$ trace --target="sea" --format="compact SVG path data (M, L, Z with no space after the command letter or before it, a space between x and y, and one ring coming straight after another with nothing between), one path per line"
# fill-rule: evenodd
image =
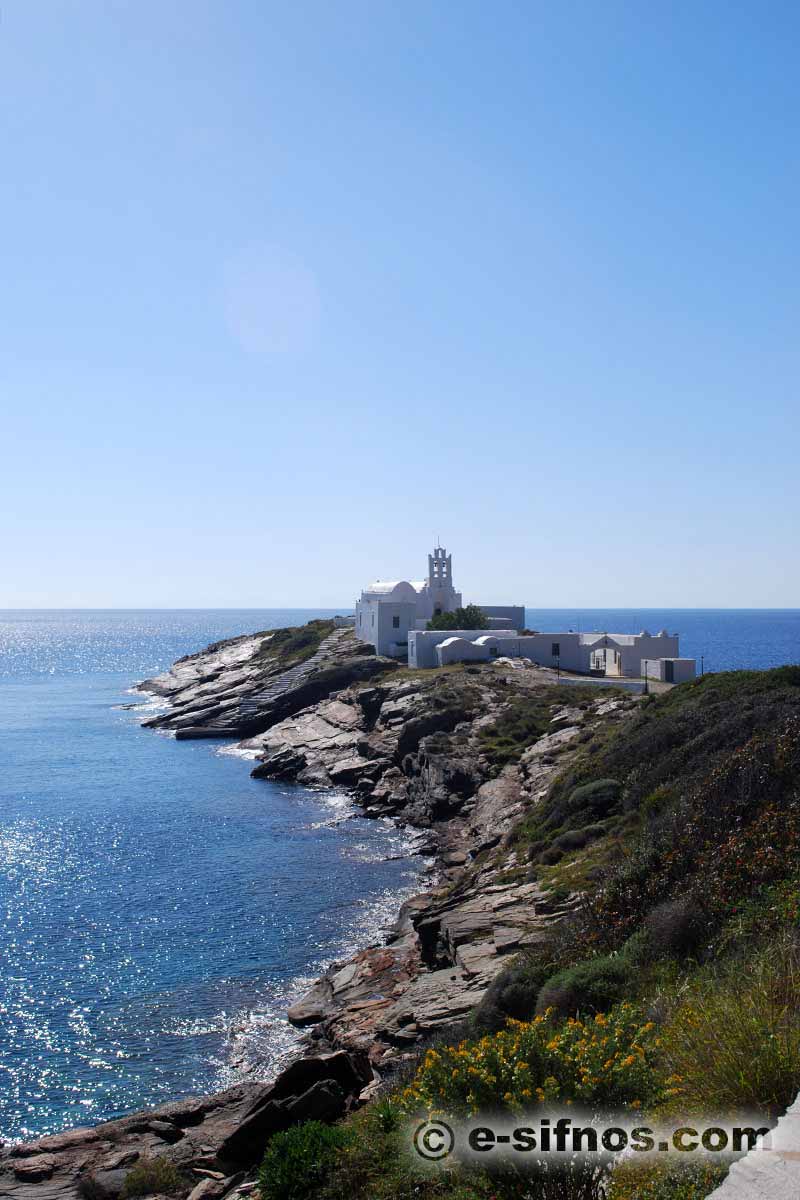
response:
M136 683L215 640L333 615L325 610L0 611L0 1139L20 1140L117 1117L138 1108L229 1086L244 1077L268 1078L292 1053L298 1038L284 1011L326 966L381 938L403 900L428 880L417 837L387 821L364 820L345 794L250 779L250 765L214 741L181 742L140 727L157 702L135 691ZM529 629L621 632L666 629L681 634L681 653L702 659L704 671L769 667L800 660L800 610L527 610Z

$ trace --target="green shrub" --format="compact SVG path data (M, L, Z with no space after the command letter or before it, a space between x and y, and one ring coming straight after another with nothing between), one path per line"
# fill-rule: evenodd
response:
M468 605L450 612L437 614L427 623L427 630L440 630L459 629L470 630L487 628L487 619L483 611L477 605Z
M553 965L551 961L539 962L529 959L516 962L495 978L487 990L474 1015L474 1026L480 1032L496 1032L504 1027L508 1019L528 1020L536 1013L536 1004L541 987L553 972Z
M674 787L662 783L641 801L640 810L644 821L656 821L675 799Z
M793 687L800 687L800 665L788 665L776 668L770 673L773 677L776 684L786 685Z
M538 856L538 862L543 865L547 866L554 865L562 860L565 852L563 848L553 844L540 852Z
M186 1182L174 1164L162 1157L142 1158L127 1174L121 1194L123 1198L161 1194L170 1194L185 1190Z
M581 827L606 818L617 806L621 790L621 786L618 780L611 778L601 778L574 788L566 799L551 807L548 818L551 825L558 826L566 824Z
M541 1014L551 1007L561 1016L604 1012L635 990L637 969L632 961L622 954L591 958L558 972L546 981L539 992L536 1009Z
M553 839L553 847L563 851L577 850L582 848L591 842L603 836L607 831L606 826L601 823L595 823L579 829L568 830Z
M471 1167L450 1163L445 1171L430 1171L422 1160L409 1153L409 1123L407 1115L392 1098L366 1106L346 1119L344 1126L348 1133L346 1143L337 1150L335 1159L324 1182L308 1191L305 1200L524 1200L518 1178L515 1186L508 1188Z
M538 996L541 987L555 972L581 960L585 954L585 945L580 921L573 916L561 920L549 927L541 942L523 951L493 980L473 1015L470 1025L463 1031L448 1029L448 1036L441 1040L450 1043L475 1031L480 1033L495 1032L503 1028L509 1018L526 1022L535 1015Z
M350 1134L345 1126L330 1126L318 1121L308 1121L273 1136L269 1141L259 1173L259 1184L262 1200L305 1200L324 1184L336 1164L338 1154L347 1144Z
M633 964L641 968L648 967L653 964L654 952L647 932L642 928L631 935L623 945L619 953Z

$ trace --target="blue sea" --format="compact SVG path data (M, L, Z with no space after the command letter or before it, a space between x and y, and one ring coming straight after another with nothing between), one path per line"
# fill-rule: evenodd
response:
M396 913L401 898L419 889L421 865L410 837L390 824L362 819L345 795L251 780L248 765L211 742L181 742L140 728L149 701L130 692L135 682L167 667L176 658L225 637L330 615L320 610L0 612L0 1137L16 1140L106 1119L143 1106L226 1086L250 1071L267 1077L297 1041L284 1016L286 1007L327 964L377 939ZM530 610L526 619L532 628L622 631L665 628L682 634L682 653L703 658L706 671L800 662L800 611Z
M303 622L325 612L268 610L260 612L0 612L0 1138L17 1139L107 1119L145 1105L228 1086L250 1070L267 1077L298 1038L284 1018L286 1007L327 964L377 939L395 916L402 896L418 890L422 860L412 853L412 839L387 821L366 821L340 791L322 792L250 779L251 762L217 753L223 743L178 741L141 728L148 698L129 694L130 686L211 642L241 633Z

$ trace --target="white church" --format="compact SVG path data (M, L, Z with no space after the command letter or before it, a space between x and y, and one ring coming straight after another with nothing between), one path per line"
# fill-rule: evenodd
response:
M525 631L525 607L478 604L486 618L486 628L475 630L427 630L427 625L433 616L462 608L462 595L453 588L452 557L439 545L428 557L428 578L421 581L375 581L363 590L355 608L355 635L359 640L373 645L378 654L406 658L410 667L429 668L465 661L490 661L496 657L526 659L538 664L580 674L636 678L649 677L673 684L695 677L695 659L679 658L679 638L663 630L654 635L645 629L636 634L562 632L546 633Z
M426 630L428 621L436 615L455 611L462 606L462 594L454 590L452 578L452 556L438 545L428 557L428 578L421 581L375 581L363 590L356 604L355 631L358 638L375 646L377 653L395 657L405 655L409 648L409 635L413 632ZM480 604L489 628L524 629L524 606L497 606Z

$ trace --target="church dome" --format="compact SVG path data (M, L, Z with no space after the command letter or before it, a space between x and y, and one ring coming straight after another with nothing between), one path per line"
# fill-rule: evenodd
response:
M373 594L389 594L397 587L400 581L374 581L364 590Z
M382 581L378 580L371 583L365 590L364 594L389 598L399 601L407 600L415 601L417 596L414 586L407 581Z

